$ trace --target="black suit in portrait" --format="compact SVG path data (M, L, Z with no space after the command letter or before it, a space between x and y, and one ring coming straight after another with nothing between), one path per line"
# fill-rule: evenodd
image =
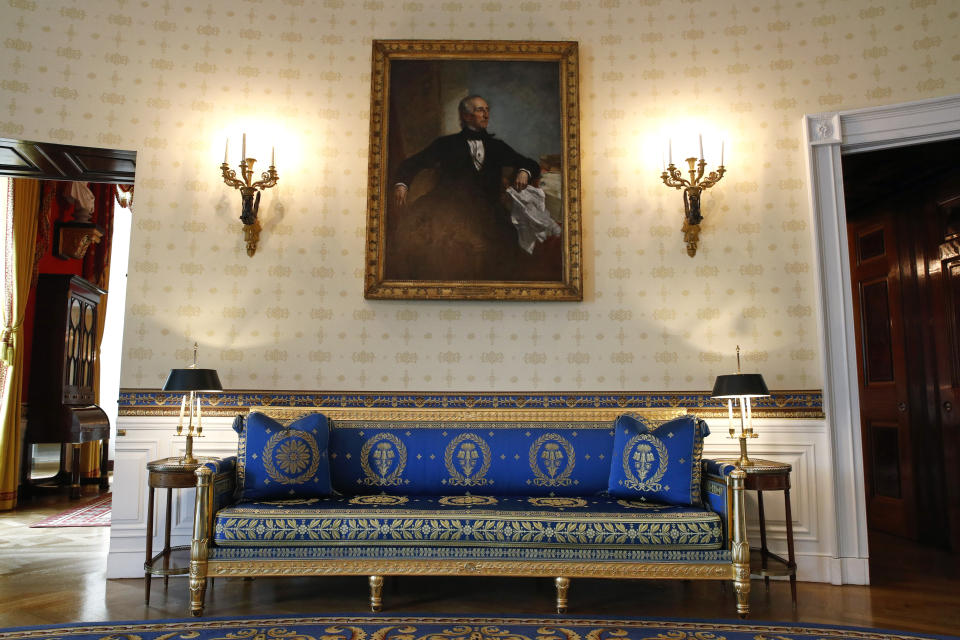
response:
M459 133L437 138L429 146L400 163L390 186L400 183L413 187L414 178L424 170L432 169L435 177L433 188L415 200L409 191L406 206L398 207L393 203L387 226L385 274L388 279L405 280L521 280L559 278L561 265L556 261L556 276L538 273L537 264L519 246L516 232L504 202L506 185L512 184L516 172L523 169L530 173L530 184L540 176L540 167L537 162L518 153L505 143L487 132L464 129ZM480 171L476 169L468 141L470 137L482 140L484 147L484 161Z

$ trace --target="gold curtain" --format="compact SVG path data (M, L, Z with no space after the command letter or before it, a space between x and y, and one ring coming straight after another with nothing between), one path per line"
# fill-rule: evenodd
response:
M40 181L25 179L10 180L11 185L7 193L10 215L6 215L3 252L6 268L2 309L3 315L2 360L0 364L0 378L2 382L2 395L0 399L0 414L2 421L0 428L0 510L9 510L17 505L21 440L20 425L22 403L21 396L23 369L22 324L32 279L41 188Z

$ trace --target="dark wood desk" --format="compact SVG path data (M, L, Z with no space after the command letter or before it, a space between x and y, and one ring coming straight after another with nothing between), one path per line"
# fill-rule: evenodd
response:
M149 495L148 500L145 572L145 604L149 604L152 575L163 575L165 589L170 575L185 575L189 574L190 545L170 547L172 506L172 489L192 488L196 486L195 469L212 458L199 458L195 463L184 463L179 456L147 462ZM164 548L157 554L153 556L153 530L155 495L155 488L167 488L164 536Z
M81 497L80 461L80 444L97 441L102 442L99 487L101 492L109 491L108 449L110 426L105 412L96 404L95 375L97 358L99 303L105 291L80 277L68 274L42 274L38 277L28 397L27 427L24 433L21 472L22 495L27 496L46 486L57 486L68 477L63 467L55 477L34 483L31 476L32 444L49 443L74 444L70 486L70 498Z

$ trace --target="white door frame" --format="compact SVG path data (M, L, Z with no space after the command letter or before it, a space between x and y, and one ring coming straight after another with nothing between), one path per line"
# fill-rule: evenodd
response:
M856 350L841 159L842 155L938 141L960 137L960 94L904 104L804 116L803 123L807 155L819 303L818 323L823 364L823 403L832 444L829 464L832 471L836 514L831 582L835 584L869 584L866 503L861 442Z

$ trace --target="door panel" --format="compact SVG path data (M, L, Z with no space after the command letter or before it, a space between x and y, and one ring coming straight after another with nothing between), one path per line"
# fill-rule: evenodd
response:
M877 280L861 282L861 316L863 320L863 340L865 375L867 384L874 385L895 380L892 347L891 342L889 288L887 278Z
M955 173L940 193L935 205L936 233L934 237L937 245L931 252L930 282L934 312L932 320L937 366L937 395L934 410L938 415L943 454L944 489L949 533L947 543L955 551L960 551L960 450L960 411L957 406L960 399L960 173Z
M895 219L890 212L871 216L848 225L855 310L862 429L869 527L915 540L914 491L911 462L910 413L907 401L907 375L901 301L900 263L896 239Z
M852 282L854 296L863 443L869 526L918 539L922 543L960 551L960 350L960 167L955 160L960 154L960 139L844 156L843 168ZM889 310L889 319L882 318L884 307Z

